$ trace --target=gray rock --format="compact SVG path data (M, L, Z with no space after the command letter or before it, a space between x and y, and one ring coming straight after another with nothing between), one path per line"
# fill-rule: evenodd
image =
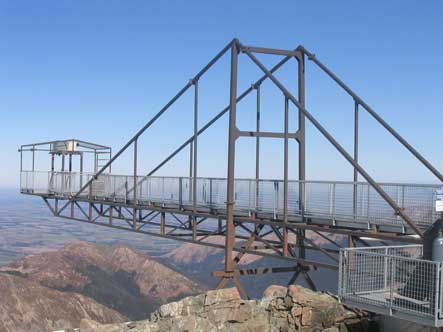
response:
M264 332L315 332L319 331L334 332L345 332L349 326L358 326L358 331L367 332L368 328L367 317L364 313L348 310L329 294L311 291L300 286L292 286L288 288L280 286L271 286L265 291L263 299L246 301L241 299L237 289L233 288L211 291L206 293L163 305L152 315L150 320L124 324L102 325L92 321L85 321L80 332L208 332L247 332L251 331Z
M206 293L205 303L204 303L206 306L228 302L236 301L241 300L241 298L237 288L226 288L228 289L213 290Z

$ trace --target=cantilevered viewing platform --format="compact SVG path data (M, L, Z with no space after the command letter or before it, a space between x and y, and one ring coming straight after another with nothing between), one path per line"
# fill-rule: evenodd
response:
M137 188L134 192L134 176L126 175L102 174L94 180L94 173L66 172L49 172L21 171L21 192L53 199L68 200L78 192L83 184L91 180L91 190L80 193L76 198L82 202L115 203L131 208L135 205L140 208L148 209L157 208L178 213L194 211L194 201L192 195L193 178L175 177L141 176L136 178ZM292 223L304 222L313 225L326 225L331 227L378 231L405 234L414 234L413 230L404 222L368 183L359 182L303 181L294 181L288 180L288 221ZM284 218L284 180L248 179L234 179L234 216L240 218L253 218L278 222L282 222ZM438 218L438 212L434 212L436 192L442 186L425 184L379 183L380 187L409 215L418 227L425 229ZM219 178L197 178L197 193L195 211L215 218L226 217L226 197L227 179ZM354 189L357 193L354 206ZM305 196L300 198L300 191Z
M21 193L42 197L54 216L96 225L194 243L223 249L225 253L224 268L212 274L221 279L216 287L221 288L232 282L246 298L246 293L239 281L238 276L285 272L292 272L291 284L301 276L312 289L316 287L309 274L314 269L340 269L339 291L343 301L362 308L376 307L373 312L401 311L401 318L412 312L415 320L441 324L442 298L430 298L433 291L441 289L436 283L425 291L414 287L411 293L407 285L410 276L428 281L429 273L411 267L400 279L396 274L412 261L421 267L421 255L408 247L396 251L413 256L393 260L390 249L358 251L363 247L398 244L422 246L425 231L433 226L443 210L443 175L360 97L302 45L290 50L275 49L247 46L235 39L230 42L169 101L114 154L108 146L74 139L23 145L21 149ZM383 183L368 172L359 160L360 135L359 130L361 112L366 114L417 160L437 180L435 184L405 183ZM311 113L305 99L305 68L310 64L318 69L349 97L351 102L350 129L353 133L352 151L348 151ZM187 92L192 92L193 127L189 128L190 136L149 172L141 173L140 154L148 150L140 147L142 135L149 135L151 126ZM306 177L306 121L351 167L350 181L327 181L336 177L325 169L325 181L313 181ZM199 123L200 79L225 55L229 57L230 65L229 97L225 107L204 124ZM198 148L200 136L225 115L229 117L227 134L226 177L200 177L198 161L205 157ZM283 149L281 179L264 179L260 167L261 142L264 138L280 140ZM263 130L261 98L266 91L261 85L265 81L281 92L281 110L274 106L269 111L282 113L281 132ZM255 177L244 179L236 177L236 145L239 138L255 142ZM241 54L262 72L262 76L251 79L252 84L243 91L238 91L238 59ZM237 104L249 95L253 96L254 130L239 128L237 120ZM239 263L246 253L275 258L290 264L242 270ZM181 152L189 148L189 159L175 175L157 176L159 170ZM295 94L274 75L290 61L296 61L297 73L294 77ZM297 142L297 149L291 154L297 157L296 177L290 178L289 140ZM130 167L129 174L113 174L115 163L126 152L125 165ZM272 55L280 60L268 69L257 56L262 53ZM441 281L441 264L425 263L431 267ZM377 271L367 270L371 262L385 264ZM297 128L290 126L290 112L295 113ZM160 141L162 132L148 137L152 141ZM224 243L210 241L215 236L223 236ZM380 175L386 165L379 163ZM415 293L426 294L416 298ZM176 174L190 174L184 177Z

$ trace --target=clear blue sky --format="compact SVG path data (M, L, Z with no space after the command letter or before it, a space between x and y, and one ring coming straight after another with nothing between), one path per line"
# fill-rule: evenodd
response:
M109 145L116 150L157 111L220 49L235 36L245 44L292 49L301 43L341 77L439 169L443 170L443 147L441 140L443 109L443 1L437 1L199 1L45 1L0 0L0 149L1 157L0 187L17 187L19 161L18 146L23 143L75 137ZM362 114L361 162L377 180L431 182L435 179L426 171L367 116ZM353 102L312 67L307 68L307 108L352 152ZM140 172L147 171L192 133L192 94L190 94L142 139ZM308 126L308 178L352 180L351 169L312 127ZM201 125L228 103L228 62L226 57L201 84ZM199 175L225 176L226 123L225 119L201 140ZM283 99L276 89L266 84L263 106L264 129L282 130ZM263 142L263 177L282 177L281 157L283 142ZM253 176L253 140L239 140L237 176ZM239 127L254 129L253 98L239 106ZM240 89L247 87L260 73L243 57L240 63ZM160 174L186 174L187 155L186 151ZM296 87L296 68L294 64L279 76L292 88ZM291 177L296 174L296 144L291 142ZM130 168L129 156L125 155L116 169L122 172ZM268 66L279 59L260 57ZM291 129L296 125L293 111Z

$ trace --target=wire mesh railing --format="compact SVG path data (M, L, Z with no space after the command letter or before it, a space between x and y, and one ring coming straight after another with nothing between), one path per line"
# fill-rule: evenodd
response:
M404 318L409 316L412 321L440 324L441 312L441 277L442 263L422 259L423 249L421 245L409 245L407 246L373 247L361 248L348 248L340 250L339 275L339 285L338 290L340 299L345 303L364 309Z
M404 225L403 221L386 202L369 184L364 182L300 181L290 180L288 184L288 217L302 216L323 219L387 225ZM192 178L184 177L137 177L136 197L134 197L134 176L102 174L92 181L91 189L82 192L81 196L90 196L102 199L123 202L129 201L138 203L175 204L182 207L193 206L194 200L192 187L193 183ZM276 219L281 219L284 212L284 180L275 180L235 179L235 210L247 213L265 213ZM378 183L417 225L430 226L439 216L435 209L436 191L442 187L438 185ZM67 197L75 195L84 184L92 178L94 174L61 172L40 172L22 171L21 176L21 192L59 195ZM195 204L198 208L221 209L226 208L226 178L197 178Z

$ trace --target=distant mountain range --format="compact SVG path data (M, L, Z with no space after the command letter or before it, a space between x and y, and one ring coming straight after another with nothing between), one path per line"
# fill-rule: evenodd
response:
M0 331L48 331L61 328L77 327L81 318L90 318L104 323L117 322L147 318L160 304L200 292L205 289L178 272L165 266L156 260L125 246L100 246L89 243L80 242L70 244L61 249L27 256L0 269Z

